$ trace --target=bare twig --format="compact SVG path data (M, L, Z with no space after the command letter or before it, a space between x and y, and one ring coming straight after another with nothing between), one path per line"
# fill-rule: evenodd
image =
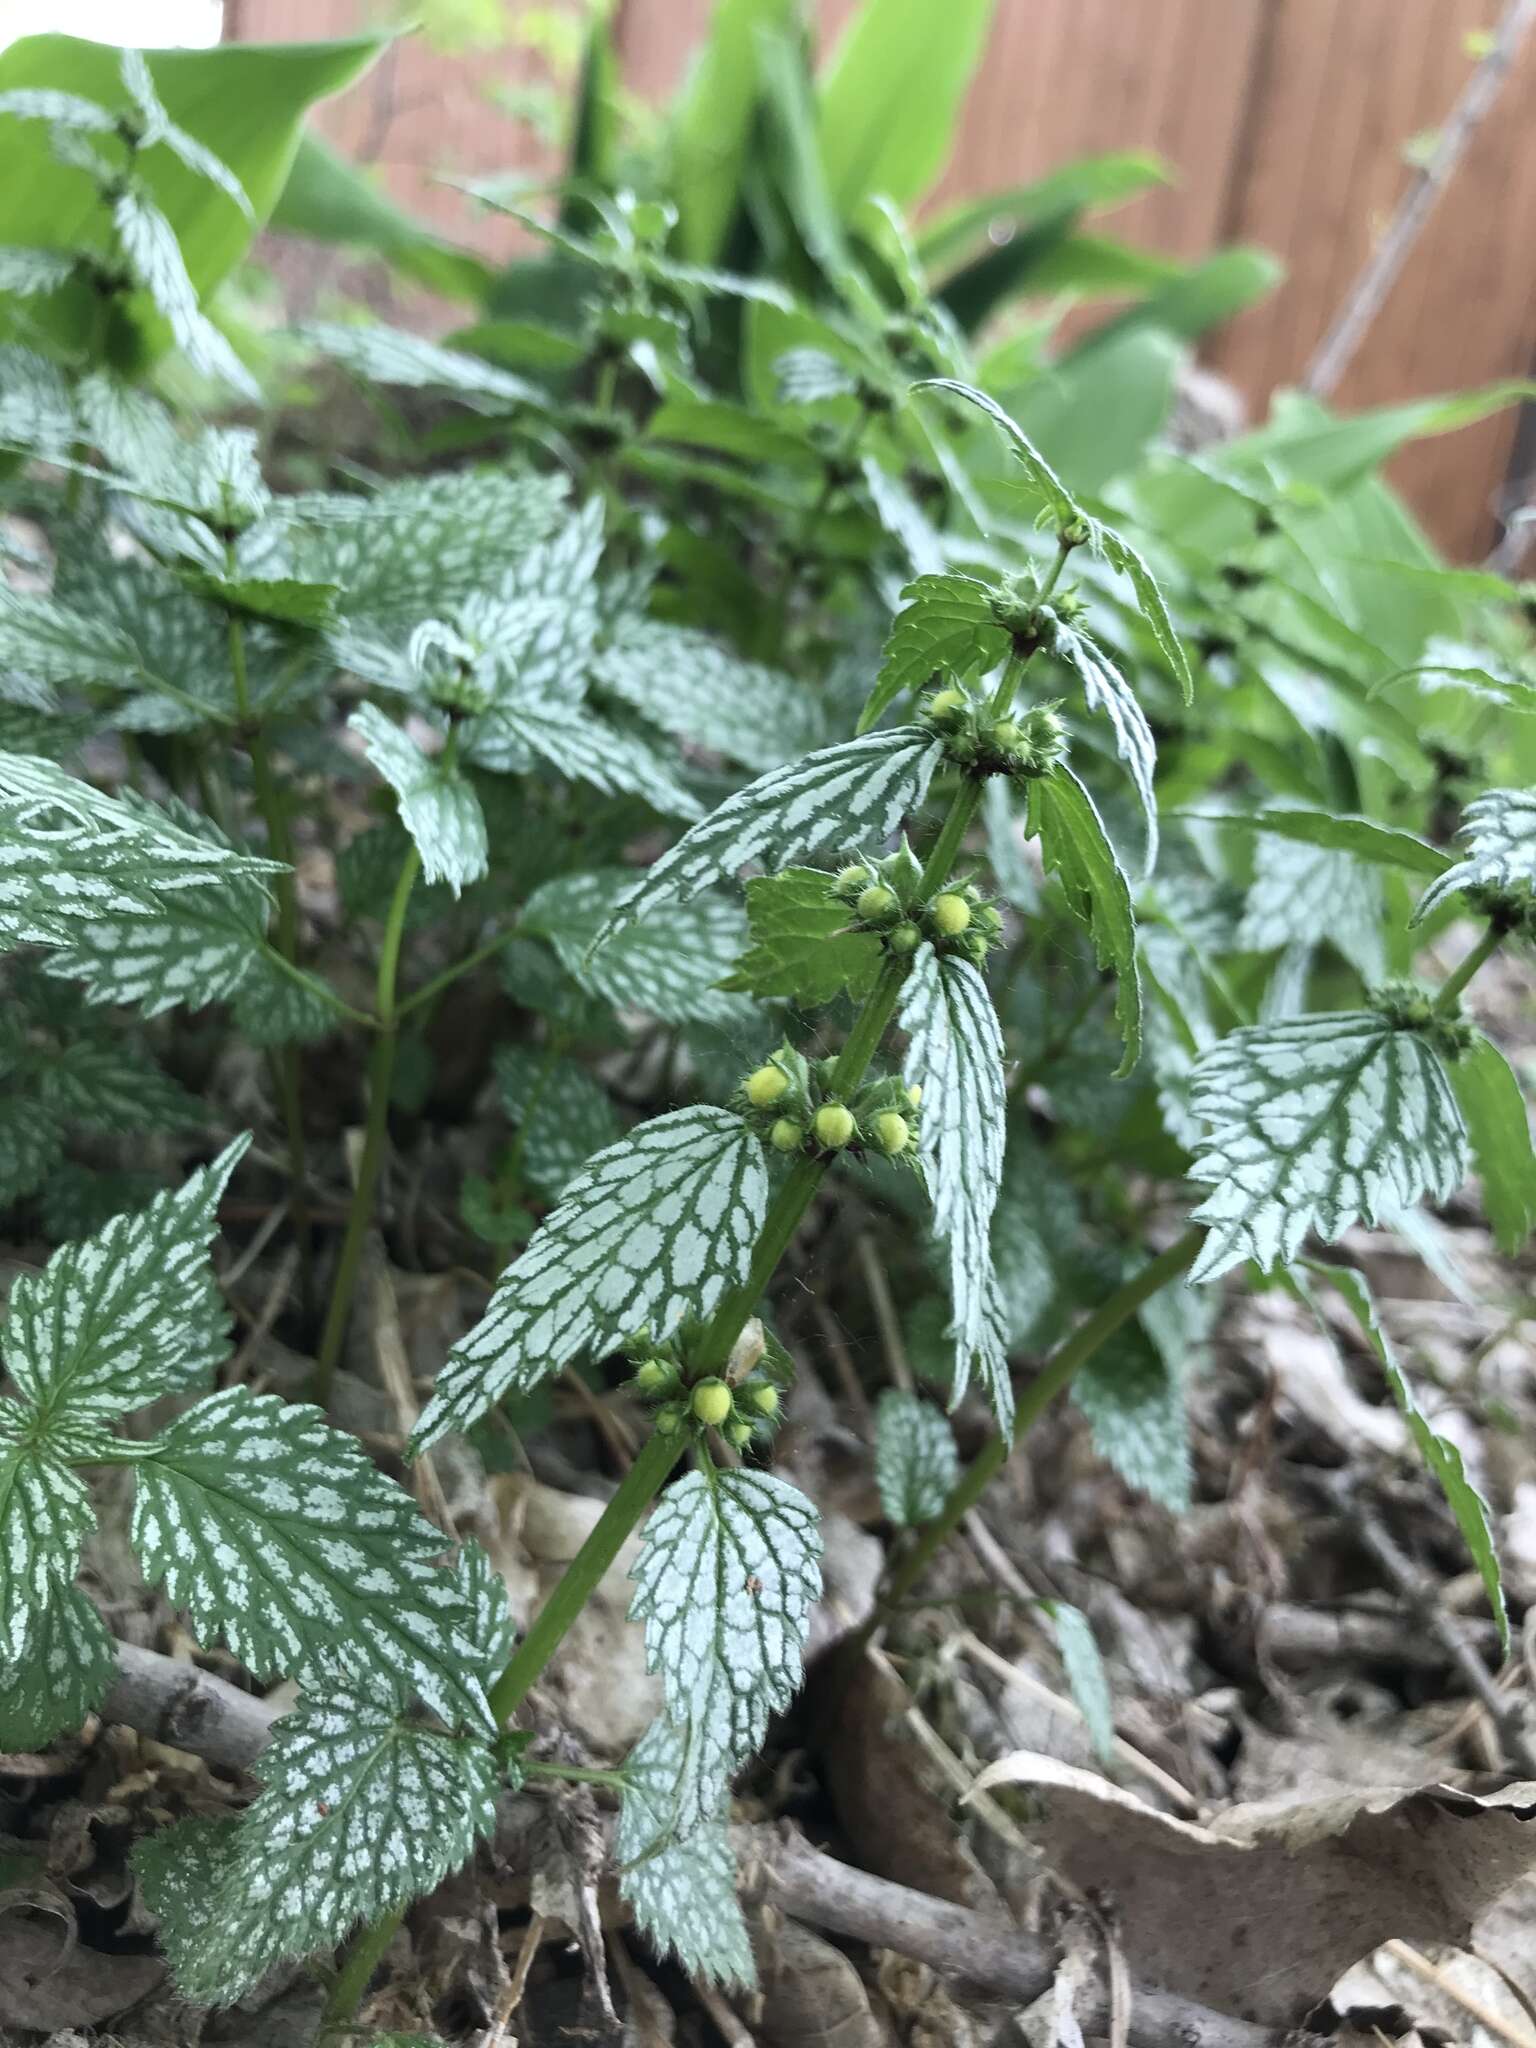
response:
M196 1666L121 1642L116 1644L118 1675L100 1712L103 1720L133 1728L157 1741L189 1751L224 1769L246 1769L265 1745L276 1712L260 1700Z
M691 1988L723 2041L731 2048L755 2048L754 2036L728 2004L720 1992L705 1978L696 1976L689 1979Z
M1352 285L1332 325L1312 357L1303 380L1303 390L1324 398L1334 393L1364 337L1384 305L1435 206L1497 98L1536 15L1536 0L1509 0L1486 53L1475 68L1445 124L1429 161L1414 175L1381 239Z
M1514 2025L1457 1983L1449 1974L1406 1942L1393 1939L1384 1944L1387 1952L1469 2014L1479 2025L1516 2048L1536 2048L1536 2037L1529 2029Z
M861 1232L857 1240L857 1250L882 1340L893 1385L906 1392L912 1392L914 1378L888 1278L872 1237L866 1232Z
M486 2031L481 2048L501 2048L507 2037L506 2031L522 1999L530 1972L542 1938L545 1922L541 1915L534 1913L527 1924L507 1989L499 2004L493 2025Z

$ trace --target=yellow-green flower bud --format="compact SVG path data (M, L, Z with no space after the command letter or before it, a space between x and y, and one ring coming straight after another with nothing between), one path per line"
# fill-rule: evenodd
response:
M693 1388L691 1402L693 1414L702 1423L708 1426L718 1426L724 1423L732 1411L732 1392L725 1382L715 1377L699 1381Z
M743 1420L738 1420L725 1425L723 1433L727 1441L736 1449L743 1450L751 1443L754 1433L752 1424Z
M776 1065L766 1064L751 1072L745 1083L745 1092L750 1103L756 1108L766 1108L779 1100L788 1092L790 1085L789 1077Z
M746 1391L751 1404L760 1415L770 1418L777 1414L780 1406L780 1396L778 1390L772 1383L764 1382L752 1386Z
M966 693L955 687L951 686L939 690L928 700L927 711L931 718L942 721L954 717L965 709L967 702Z
M671 1404L658 1410L656 1416L656 1429L663 1435L675 1435L682 1428L687 1412L683 1404Z
M957 937L966 930L971 921L971 907L962 896L947 891L935 898L931 907L934 926L943 937Z
M829 1102L822 1105L816 1113L813 1126L816 1137L821 1144L830 1149L838 1149L847 1145L855 1134L855 1121L849 1110L841 1103Z
M906 1089L907 1098L914 1108L920 1107L923 1092L921 1086L917 1084L911 1084Z
M664 1360L648 1359L639 1365L634 1375L635 1384L642 1393L652 1394L659 1392L669 1385L673 1376L673 1370Z
M863 888L870 879L870 870L862 864L853 864L843 868L835 877L835 888L839 893L852 894Z
M771 1143L775 1149L786 1154L797 1151L801 1148L804 1138L804 1127L791 1119L779 1118L773 1125L769 1134Z
M888 942L891 950L899 955L913 954L921 942L922 935L919 927L910 920L904 920L892 929Z
M907 1121L899 1112L887 1111L877 1116L874 1121L874 1135L881 1149L887 1156L894 1157L904 1152L910 1144L911 1130Z
M879 923L888 922L896 916L899 910L898 900L893 891L881 884L873 884L862 891L857 900L856 909L860 918L868 922Z

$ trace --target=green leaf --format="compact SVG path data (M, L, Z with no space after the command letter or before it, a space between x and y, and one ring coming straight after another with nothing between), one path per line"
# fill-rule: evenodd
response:
M1192 1468L1187 1407L1182 1383L1140 1328L1134 1326L1101 1348L1073 1378L1072 1397L1090 1422L1095 1449L1128 1484L1177 1514L1190 1505Z
M1265 1270L1295 1260L1310 1230L1332 1242L1358 1220L1374 1221L1384 1205L1412 1206L1424 1196L1446 1201L1465 1175L1465 1132L1451 1085L1430 1042L1371 1010L1304 1017L1240 1029L1200 1055L1193 1070L1192 1109L1211 1131L1190 1175L1214 1188L1193 1218L1210 1226L1191 1278L1210 1280L1247 1258Z
M768 769L806 753L821 738L825 722L820 706L801 683L777 670L749 662L695 628L632 615L622 618L592 664L592 684L613 694L670 735L719 752L753 770Z
M72 252L22 247L0 247L0 291L24 297L49 294L68 282L75 273L78 259Z
M1090 793L1065 764L1058 764L1053 771L1029 784L1027 835L1039 837L1044 866L1059 877L1070 910L1090 930L1099 966L1112 969L1117 977L1116 1014L1125 1049L1116 1079L1132 1071L1140 1055L1142 1004L1136 949L1136 928L1129 887Z
M425 883L445 882L457 896L465 886L482 878L488 872L488 843L484 816L473 788L457 769L423 753L413 740L373 704L363 704L350 718L348 727L361 737L368 760L396 794L400 817L420 855Z
M1451 1080L1467 1129L1475 1169L1482 1184L1483 1203L1501 1250L1512 1255L1520 1251L1536 1226L1536 1155L1533 1151L1527 1107L1519 1082L1501 1052L1485 1038L1480 1038L1451 1065Z
M868 995L879 972L884 950L877 933L848 931L849 907L830 893L833 876L812 868L792 867L772 876L749 879L744 890L753 945L740 957L723 987L815 1007L832 1001L845 989L857 1001Z
M630 869L596 869L560 877L537 888L526 906L520 930L547 938L563 965L580 987L621 1009L640 1007L666 1023L713 1022L731 1026L740 1017L740 1001L720 991L721 971L743 946L745 930L739 906L717 895L704 896L674 910L664 919L626 926L595 951L597 937L636 888L640 878Z
M1148 720L1126 679L1110 656L1085 632L1058 618L1051 629L1050 652L1080 679L1089 711L1103 712L1114 731L1117 753L1127 768L1140 803L1145 824L1144 874L1149 874L1156 864L1159 836L1154 780L1156 765L1156 745Z
M34 1192L44 1182L61 1157L65 1136L57 1116L43 1104L12 1095L0 1101L0 1208Z
M918 232L918 251L930 274L943 274L999 227L1019 228L1050 217L1117 205L1153 185L1167 182L1167 173L1157 159L1147 154L1122 152L1085 157L1064 164L1038 180L956 202L923 222Z
M1051 1620L1071 1696L1083 1717L1093 1748L1102 1763L1108 1764L1114 1754L1115 1738L1112 1697L1107 1672L1088 1618L1080 1609L1065 1602L1053 1600L1043 1603Z
M1385 902L1379 874L1350 854L1299 840L1262 841L1235 941L1240 950L1263 952L1329 941L1369 985L1382 980L1388 968L1384 932Z
M78 1570L83 1540L96 1524L87 1487L45 1440L36 1439L33 1412L23 1403L0 1397L0 1658L14 1665L22 1659L25 1644L53 1602L64 1595Z
M846 220L869 195L882 194L904 207L916 202L944 168L970 80L984 48L995 0L956 0L938 17L929 0L867 0L848 25L818 86L818 129L827 178L834 200Z
M213 886L281 871L278 864L226 851L177 827L167 814L142 801L132 806L111 798L37 757L0 754L0 944L66 945L92 919L153 915L158 893Z
M650 1513L632 1575L636 1590L628 1614L645 1625L647 1668L662 1675L669 1720L687 1736L674 1796L672 1825L681 1836L717 1820L722 1792L733 1772L763 1745L771 1714L786 1709L799 1686L811 1610L821 1591L821 1542L816 1508L800 1491L773 1474L742 1467L691 1472L670 1487Z
M118 680L125 669L131 673L138 669L138 654L131 640L108 621L83 614L46 597L23 595L0 582L0 664L46 682L86 684Z
M515 772L525 769L524 749L553 766L560 775L611 795L638 794L663 816L696 819L702 809L696 798L676 780L669 766L639 735L615 729L578 701L521 695L475 720L465 740L465 755L484 766Z
M1444 874L1451 863L1447 855L1416 835L1360 817L1305 807L1268 807L1249 813L1203 809L1182 814L1188 819L1245 829L1351 855L1359 861L1402 869L1434 879Z
M653 1722L625 1762L624 1791L614 1842L620 1890L634 1911L637 1924L662 1962L674 1957L682 1971L730 1987L752 1988L757 1981L751 1943L736 1891L736 1865L726 1824L726 1799L718 1798L715 1813L680 1842L670 1842L678 1786L687 1758L687 1737L663 1717Z
M191 1819L143 1838L133 1855L134 1866L183 1997L198 2003L231 2003L254 1985L275 1962L337 1947L358 1922L372 1923L394 1908L432 1890L493 1832L499 1773L491 1747L401 1723L368 1688L336 1688L279 1718L255 1768L264 1785L259 1798L238 1821Z
M472 404L480 411L500 412L529 405L544 412L550 405L548 393L539 386L495 365L480 356L449 348L407 331L369 320L366 324L309 322L297 329L297 339L361 379L371 383L445 391Z
M939 1408L911 1393L889 1388L880 1397L876 1416L875 1473L885 1517L898 1527L914 1527L940 1514L959 1478L958 1456L951 1427Z
M466 1430L508 1392L526 1393L573 1359L642 1326L660 1342L687 1316L706 1317L728 1289L744 1279L767 1206L768 1184L760 1143L743 1119L720 1108L697 1106L656 1117L595 1156L500 1282L483 1319L453 1350L411 1442L418 1453L454 1429Z
M13 1662L0 1656L0 1751L16 1754L40 1750L58 1733L78 1729L102 1704L117 1672L113 1643L93 1604L74 1587L59 1585L41 1614L32 1614L20 1652Z
M122 1039L78 1035L52 1047L31 1047L17 1060L0 1053L0 1068L14 1086L29 1089L36 1104L63 1125L74 1124L105 1132L135 1134L154 1129L184 1129L204 1121L204 1107L166 1073Z
M995 1336L1000 1307L991 1276L990 1230L1001 1179L1006 1127L1002 1034L986 983L972 962L953 956L940 958L926 942L915 955L903 990L898 1022L910 1038L903 1078L922 1089L919 1151L933 1203L933 1231L948 1244L956 1364L951 1399L957 1403L967 1387L973 1360L980 1354L1000 1427L1006 1430L1012 1421L1011 1387Z
M759 93L758 38L764 27L790 27L795 15L793 0L721 0L710 20L708 33L687 81L673 105L667 141L670 174L668 189L678 211L678 238L683 255L694 261L711 262L719 259L741 192L741 174L749 152Z
M1536 790L1495 789L1469 802L1457 837L1466 843L1462 859L1444 871L1425 893L1414 912L1412 923L1421 923L1433 909L1456 892L1475 888L1528 893L1536 889Z
M593 1153L619 1139L621 1127L614 1105L598 1081L578 1062L520 1044L502 1047L495 1059L496 1079L504 1107L520 1133L522 1168L528 1179L545 1195L557 1199Z
M172 224L155 204L138 191L124 188L112 202L111 213L119 249L131 275L163 317L191 366L200 374L227 385L251 403L260 403L260 389L220 329L203 312Z
M1336 1289L1355 1316L1379 1360L1395 1400L1426 1463L1442 1489L1482 1579L1506 1656L1510 1647L1510 1628L1492 1527L1491 1509L1466 1473L1461 1452L1455 1444L1435 1431L1420 1409L1391 1342L1378 1317L1374 1297L1364 1276L1350 1267L1312 1264L1311 1273Z
M651 866L638 889L615 912L593 943L599 947L670 899L685 901L750 863L774 870L832 843L853 847L890 838L905 815L920 804L942 753L939 744L921 727L898 727L821 750L765 775L730 797Z
M994 668L1008 653L1009 635L997 622L992 611L992 587L974 577L950 572L922 575L903 589L903 607L894 620L883 649L880 672L859 717L858 732L868 732L900 694L924 689L937 671L945 670L958 677Z
M218 1203L249 1141L243 1137L175 1190L164 1192L139 1213L116 1217L93 1237L60 1248L41 1272L21 1274L12 1288L4 1334L4 1355L11 1378L48 1424L104 1424L160 1396L200 1385L227 1355L229 1319L209 1263L208 1249L218 1229Z
M326 244L370 251L384 258L395 270L440 296L480 303L492 282L492 271L476 254L441 239L389 200L365 171L341 156L311 130L300 135L290 170L272 212L270 226L286 234L301 235Z
M339 588L331 583L305 581L291 577L224 576L194 569L182 574L189 589L229 611L316 631L331 623Z
M409 1495L378 1471L350 1436L328 1426L317 1410L237 1387L204 1399L146 1447L138 1464L131 1536L148 1580L187 1613L202 1640L223 1639L255 1676L308 1675L343 1647L350 1672L390 1701L416 1693L450 1724L490 1726L467 1634L463 1589L456 1574L438 1567L447 1539L419 1515Z

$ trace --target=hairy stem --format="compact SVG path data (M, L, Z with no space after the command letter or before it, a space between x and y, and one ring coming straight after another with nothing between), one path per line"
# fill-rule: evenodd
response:
M363 1248L372 1219L376 1189L387 1146L389 1101L398 1035L397 983L406 914L420 867L420 856L413 842L405 858L386 919L377 972L376 1009L377 1032L370 1061L364 1145L313 1381L313 1397L322 1407L326 1405L348 1325Z
M364 1994L403 1920L405 1909L403 1905L391 1909L377 1921L362 1930L349 1950L327 1997L321 2016L321 2039L347 2028L356 2015Z
M1503 933L1491 925L1483 936L1439 988L1434 999L1433 1010L1438 1015L1444 1015L1454 1009L1460 996L1470 982L1501 944Z

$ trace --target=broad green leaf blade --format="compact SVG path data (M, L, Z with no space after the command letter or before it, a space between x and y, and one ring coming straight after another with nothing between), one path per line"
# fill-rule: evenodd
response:
M669 1719L687 1734L672 1816L674 1830L683 1836L717 1819L723 1791L732 1773L763 1745L771 1715L787 1707L800 1683L811 1610L821 1591L821 1545L816 1508L802 1493L775 1475L743 1467L728 1471L694 1471L673 1485L651 1511L632 1576L636 1587L629 1618L645 1623L647 1668L662 1675Z
M1113 1756L1115 1741L1112 1698L1107 1673L1087 1616L1079 1608L1058 1600L1045 1603L1053 1628L1071 1696L1082 1715L1094 1749L1101 1762L1107 1764Z
M49 1423L105 1424L164 1394L179 1393L203 1383L228 1352L229 1319L207 1255L218 1229L218 1203L249 1141L241 1137L210 1164L136 1214L116 1217L92 1238L60 1248L42 1271L23 1274L12 1287L4 1335L5 1365L20 1391Z
M483 1319L453 1350L411 1442L417 1453L454 1429L466 1430L509 1391L526 1392L576 1357L624 1333L644 1327L660 1342L687 1316L707 1317L721 1297L744 1278L767 1205L768 1181L760 1143L743 1119L720 1108L697 1106L656 1117L591 1159L515 1264L504 1273Z
M464 887L482 878L488 872L488 845L485 819L473 787L456 768L424 754L412 739L373 704L364 704L352 715L348 726L361 737L368 760L395 793L401 820L420 854L425 883L445 882L457 897Z
M1126 766L1142 809L1146 836L1143 874L1149 874L1156 863L1158 848L1158 819L1154 783L1157 747L1145 714L1118 666L1089 635L1058 618L1051 634L1051 651L1076 674L1082 684L1089 711L1103 712L1114 730L1117 753Z
M831 893L832 875L812 868L792 867L772 876L749 879L744 890L753 945L738 960L724 987L813 1006L829 1003L845 989L857 1001L868 995L879 972L884 949L877 933L848 931L849 906Z
M1116 1015L1124 1045L1124 1056L1116 1078L1130 1072L1140 1055L1142 1002L1136 946L1136 928L1130 889L1090 793L1066 764L1058 764L1050 774L1030 783L1027 832L1039 838L1044 866L1059 877L1071 912L1090 930L1099 966L1112 969L1116 977Z
M884 841L922 800L941 755L940 745L922 728L903 726L812 753L798 763L772 771L729 798L651 866L636 892L617 910L594 942L598 947L672 898L683 901L752 863L774 870L834 842L853 847Z
M898 1021L910 1040L903 1076L921 1089L920 1154L933 1203L933 1230L948 1245L955 1357L952 1403L964 1395L975 1353L994 1350L992 1327L990 1229L1001 1179L1006 1128L1006 1099L1001 1031L986 983L972 962L953 956L940 958L926 942L916 954L903 991ZM999 1423L1005 1428L1011 1424L1011 1398L999 1406ZM993 1399L1008 1388L1006 1374L992 1376Z
M223 1639L255 1676L307 1675L343 1648L351 1672L391 1701L416 1693L450 1724L489 1727L457 1575L436 1565L447 1539L419 1515L410 1496L383 1475L346 1434L327 1425L316 1409L233 1388L199 1403L149 1445L137 1467L131 1538L148 1580L188 1613L202 1640Z
M179 828L167 815L142 802L132 806L107 796L38 757L0 754L0 944L67 945L82 923L107 917L151 914L157 893L222 884L281 871L278 864L226 851Z
M504 1107L518 1129L522 1172L546 1196L557 1199L593 1154L620 1138L619 1116L605 1090L584 1065L554 1053L523 1045L508 1045L499 1050L495 1060L496 1079Z
M1295 1260L1309 1231L1331 1242L1358 1220L1374 1221L1384 1205L1412 1206L1423 1197L1446 1201L1465 1175L1466 1145L1461 1115L1444 1068L1430 1043L1373 1010L1304 1017L1240 1029L1202 1054L1193 1069L1193 1109L1211 1131L1190 1173L1214 1189L1193 1216L1210 1227L1190 1278L1209 1281L1247 1258L1266 1270Z
M1308 946L1327 939L1370 986L1386 976L1385 901L1379 874L1350 853L1296 840L1261 841L1236 940L1240 950L1277 951L1292 945Z
M1520 1251L1536 1226L1536 1156L1533 1152L1528 1111L1519 1082L1498 1048L1482 1037L1451 1066L1451 1080L1467 1129L1475 1169L1481 1182L1484 1206L1501 1250L1512 1255Z
M1457 836L1466 844L1463 857L1434 881L1417 906L1412 922L1420 923L1439 903L1458 891L1475 888L1527 894L1536 889L1536 790L1498 789L1487 792L1468 804Z
M1097 1351L1072 1381L1072 1397L1090 1422L1095 1448L1125 1482L1177 1514L1190 1506L1192 1473L1187 1406L1183 1384L1141 1329L1133 1326Z
M744 943L746 934L740 907L718 895L703 896L651 922L627 926L595 951L597 936L641 881L632 869L597 869L558 878L536 890L525 908L521 930L547 938L566 970L581 987L620 1008L641 1008L667 1023L711 1022L729 1026L739 1020L741 1003L718 988L726 967Z
M717 1799L715 1813L680 1842L672 1841L677 1791L687 1759L687 1737L664 1718L657 1719L641 1738L624 1766L625 1787L613 1846L621 1893L634 1910L636 1922L660 1960L675 1958L682 1971L730 1987L752 1988L757 1978L750 1939L736 1892L736 1866L727 1829L725 1798Z
M1441 1486L1482 1579L1506 1655L1510 1647L1510 1629L1489 1506L1466 1473L1461 1452L1453 1442L1436 1432L1420 1409L1391 1342L1378 1317L1375 1301L1365 1277L1351 1267L1312 1265L1314 1277L1334 1287L1348 1305L1380 1361L1395 1400L1426 1463Z
M782 672L745 660L697 628L631 615L621 619L592 665L593 685L614 695L674 737L720 752L750 769L767 770L810 751L822 739L826 720L806 686Z
M929 0L865 0L842 37L818 88L818 132L828 185L842 217L849 218L862 200L880 193L904 208L918 200L945 167L967 87L983 50L995 0L957 0L938 15Z
M481 304L493 280L490 267L470 251L438 238L416 219L393 204L372 175L375 168L352 164L311 130L304 131L269 222L274 229L327 244L369 251L385 259L397 272L443 297Z
M1433 879L1443 875L1451 864L1450 857L1414 834L1360 817L1300 807L1269 807L1250 813L1201 809L1183 814L1186 818L1275 836L1346 854L1364 862L1398 868Z
M78 1571L82 1543L96 1523L86 1486L63 1459L35 1436L35 1417L24 1404L0 1397L0 1658L17 1663L27 1640L53 1601L65 1592Z
M673 104L667 143L670 177L667 188L677 207L679 244L685 258L708 263L720 257L741 192L741 175L752 141L760 94L758 39L764 28L789 27L795 15L794 0L721 0L710 20L708 34L691 73Z
M914 1527L940 1514L959 1477L958 1455L950 1425L939 1408L911 1393L889 1388L879 1398L876 1420L875 1470L882 1506L887 1519L898 1527Z
M359 1920L370 1924L395 1907L432 1890L492 1833L499 1772L490 1746L400 1723L369 1689L336 1689L280 1718L256 1766L264 1791L238 1822L190 1820L148 1836L138 1846L133 1861L182 1996L199 2003L231 2003L257 1982L275 1962L337 1947Z
M542 411L549 410L549 394L538 386L474 354L463 352L370 319L366 324L306 323L297 330L296 338L365 382L411 388L445 391L486 412L503 412L528 405Z
M147 61L140 50L125 48L120 61L120 77L142 120L137 148L141 152L160 145L168 148L189 171L215 185L236 207L253 227L255 222L254 210L242 184L222 159L171 120L158 95Z
M879 674L859 718L858 732L868 732L900 694L924 689L937 670L960 677L994 668L1007 654L1010 638L993 616L991 586L974 577L953 572L921 575L902 590L903 606L895 617L885 642Z
M76 1730L102 1704L115 1676L116 1662L112 1641L93 1604L73 1586L56 1586L45 1609L31 1619L19 1654L13 1662L0 1656L0 1750L14 1754L39 1750L60 1732Z

